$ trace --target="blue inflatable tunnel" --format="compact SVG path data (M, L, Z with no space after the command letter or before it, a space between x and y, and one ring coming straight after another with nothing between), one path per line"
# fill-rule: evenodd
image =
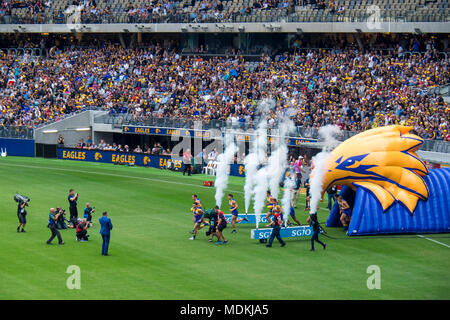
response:
M347 234L352 235L400 234L403 233L437 233L450 232L450 168L444 168L430 170L428 175L424 178L429 190L429 197L427 201L419 200L412 216L405 207L401 203L396 203L384 212L378 200L369 192L361 187L357 188L353 208L351 220ZM338 210L336 202L325 225L332 227L341 226L337 216ZM343 197L349 196L350 192L344 192Z

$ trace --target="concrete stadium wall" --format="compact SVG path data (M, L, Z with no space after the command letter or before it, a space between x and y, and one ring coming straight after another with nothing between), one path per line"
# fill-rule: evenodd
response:
M92 138L92 128L94 120L94 116L99 113L103 114L105 112L99 111L87 111L74 115L60 121L53 123L47 125L37 129L35 129L35 139L36 143L47 144L56 144L59 134L63 136L65 141L65 145L70 146L75 146L82 137L85 141L90 135ZM76 128L89 128L89 131L77 131ZM57 129L57 132L48 133L48 131L52 131Z

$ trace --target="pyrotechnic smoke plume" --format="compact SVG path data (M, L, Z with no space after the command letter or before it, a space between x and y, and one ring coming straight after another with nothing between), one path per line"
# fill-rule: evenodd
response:
M216 205L220 207L224 193L228 183L229 168L229 164L233 161L234 156L238 149L235 143L233 134L225 133L225 149L223 153L218 156L218 162L216 171L215 188L216 189L215 196Z

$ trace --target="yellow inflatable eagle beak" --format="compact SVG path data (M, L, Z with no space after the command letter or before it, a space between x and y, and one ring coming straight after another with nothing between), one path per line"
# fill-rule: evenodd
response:
M396 201L401 203L412 213L416 206L418 199L426 200L428 196L428 187L422 177L428 174L426 166L418 157L416 152L424 140L413 134L408 133L414 128L398 125L392 125L369 130L349 138L332 151L326 162L326 171L323 182L324 191L333 185L345 185L351 187L354 191L358 187L362 187L368 190L378 199L385 211Z

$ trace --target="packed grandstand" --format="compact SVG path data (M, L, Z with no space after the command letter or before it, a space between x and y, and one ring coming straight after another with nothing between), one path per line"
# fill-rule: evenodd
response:
M4 33L0 38L0 128L35 128L81 111L91 109L107 110L110 115L125 114L134 121L145 121L156 118L227 121L246 128L253 126L255 108L264 97L277 101L268 124L275 124L280 110L294 108L297 112L293 117L298 128L318 128L327 124L337 124L342 130L358 132L382 125L401 124L413 126L416 133L427 140L450 140L448 99L442 93L448 94L449 80L448 33L427 34L417 30L400 34L379 33L367 34L359 32L349 34L323 33L305 33L300 30L294 34L270 32L254 34L244 32L218 37L218 33L202 34L190 32L168 34L148 33L130 34L130 42L121 35L72 33L68 34L26 33L20 24L12 33ZM120 22L177 22L177 15L183 21L212 22L203 16L222 14L233 21L254 22L271 21L272 15L288 23L307 12L306 17L314 20L317 14L327 22L328 16L341 16L351 22L357 14L370 12L366 9L373 5L392 13L421 15L426 12L426 21L445 21L448 17L448 1L405 0L387 1L382 0L308 1L271 0L259 1L140 1L128 2L120 0L75 1L57 0L42 1L4 0L1 5L0 20L3 24L14 25L18 23L45 24L63 23L69 8L79 8L81 23L114 23L120 16Z

